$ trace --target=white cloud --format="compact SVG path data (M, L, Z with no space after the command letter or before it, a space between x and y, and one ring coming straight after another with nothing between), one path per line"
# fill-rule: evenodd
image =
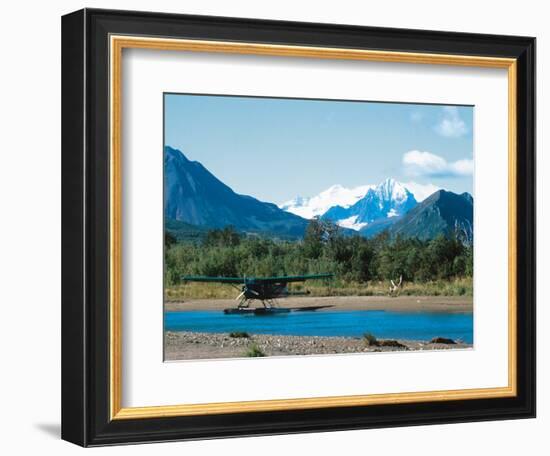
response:
M465 123L461 118L459 112L457 108L453 106L448 106L443 108L443 112L442 117L439 123L435 126L435 130L441 135L445 137L449 137L454 138L459 137L464 135L469 131Z
M417 201L421 202L434 193L443 188L432 184L420 184L411 180L410 182L402 182L403 186L409 190L414 196Z
M411 176L428 177L454 177L469 176L473 174L473 160L469 159L464 159L453 162L447 162L443 157L424 151L412 150L404 154L402 160L406 173Z

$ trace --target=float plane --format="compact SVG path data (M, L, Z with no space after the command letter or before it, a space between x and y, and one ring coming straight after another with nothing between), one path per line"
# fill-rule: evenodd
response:
M225 314L243 314L266 315L278 313L286 313L292 311L312 311L332 306L328 305L318 306L310 306L291 308L277 307L276 300L282 298L299 295L308 295L310 291L291 292L288 288L288 283L299 282L304 282L308 280L325 280L332 279L334 275L331 273L320 273L322 274L287 276L263 277L225 277L203 276L181 276L182 282L194 282L217 283L228 284L238 289L240 293L235 299L240 301L236 308L223 309ZM256 300L261 301L263 307L250 307L250 303Z

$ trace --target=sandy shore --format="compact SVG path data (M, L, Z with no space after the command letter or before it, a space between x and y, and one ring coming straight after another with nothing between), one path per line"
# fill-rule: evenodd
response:
M404 296L392 297L384 296L335 296L333 297L291 297L278 300L278 306L290 308L312 306L333 306L316 311L323 312L338 310L381 310L404 311L430 311L453 312L473 312L473 298L458 296ZM236 307L237 303L234 299L192 299L181 302L165 302L165 311L206 310L221 310ZM261 307L261 302L253 303L257 307Z
M323 354L341 354L390 351L423 350L438 350L471 348L471 345L462 343L448 344L401 340L390 342L390 346L384 346L382 339L379 346L369 346L363 338L336 337L294 336L264 335L252 335L246 338L234 338L226 334L221 334L190 332L172 332L168 331L165 335L165 357L166 361L175 360L237 358L248 357L247 353L254 347L258 349L266 356L302 355Z

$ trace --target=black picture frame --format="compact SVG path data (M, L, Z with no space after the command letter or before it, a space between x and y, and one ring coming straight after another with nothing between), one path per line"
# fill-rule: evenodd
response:
M535 416L535 48L535 38L489 35L246 19L91 9L84 9L62 17L62 438L79 445L90 446L159 441L343 430L505 419L530 418ZM517 58L517 219L521 221L517 227L517 395L513 397L326 408L119 420L110 420L109 281L109 37L113 34L246 42L459 55Z

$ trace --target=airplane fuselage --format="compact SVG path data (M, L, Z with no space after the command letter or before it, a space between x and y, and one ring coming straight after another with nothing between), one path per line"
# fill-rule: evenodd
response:
M286 283L246 283L242 288L243 296L247 299L265 300L276 299L288 296L289 292Z

